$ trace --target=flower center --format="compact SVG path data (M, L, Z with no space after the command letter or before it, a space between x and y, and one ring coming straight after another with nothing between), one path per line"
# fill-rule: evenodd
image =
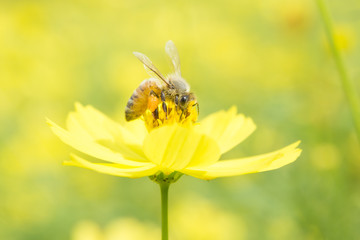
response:
M196 102L194 101L189 102L188 106L184 109L182 109L176 104L173 101L167 100L163 102L161 101L153 111L148 108L143 115L143 119L148 130L149 131L155 128L165 125L170 125L176 123L182 124L182 125L186 124L190 124L196 122L198 117L198 107Z

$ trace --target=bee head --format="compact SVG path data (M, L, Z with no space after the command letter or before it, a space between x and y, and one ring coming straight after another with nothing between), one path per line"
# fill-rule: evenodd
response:
M175 98L175 103L181 108L179 109L185 110L188 106L190 102L195 101L196 101L196 98L194 94L192 93L185 93L185 94L178 96Z

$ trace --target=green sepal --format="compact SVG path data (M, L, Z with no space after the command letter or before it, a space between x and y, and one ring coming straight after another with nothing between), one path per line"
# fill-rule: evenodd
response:
M183 173L176 171L175 171L168 175L166 175L162 172L160 171L155 174L148 177L155 182L160 184L163 183L169 183L167 184L175 183L183 174Z

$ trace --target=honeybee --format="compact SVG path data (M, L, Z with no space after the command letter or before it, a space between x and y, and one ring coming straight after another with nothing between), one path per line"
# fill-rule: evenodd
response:
M174 72L165 77L154 65L148 57L142 53L136 52L132 53L144 64L145 69L151 78L143 80L137 89L133 93L127 103L125 110L125 115L126 121L134 120L140 117L148 109L156 116L158 112L157 106L162 102L162 108L165 114L167 110L165 102L170 100L183 112L189 107L199 106L198 105L195 94L190 91L190 86L181 75L179 54L176 47L170 39L165 46L165 50L171 61L174 71ZM188 106L191 102L192 106Z

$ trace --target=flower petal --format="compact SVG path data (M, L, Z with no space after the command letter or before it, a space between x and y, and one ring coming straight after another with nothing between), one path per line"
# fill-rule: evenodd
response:
M64 165L67 165L81 167L93 170L98 172L117 176L133 178L137 178L141 177L148 176L155 174L158 170L155 164L151 163L142 163L142 165L135 167L131 167L117 164L107 163L93 163L82 158L74 154L71 154L71 161L64 162Z
M196 167L187 169L189 175L192 174L197 174L198 178L207 179L211 179L219 177L224 177L233 176L251 173L267 171L279 168L292 162L296 160L299 156L301 152L301 149L295 148L299 145L300 141L299 141L282 149L269 153L261 155L246 158L231 160L223 160L215 163L207 167ZM203 173L201 176L201 171Z
M173 171L180 171L186 167L201 166L212 164L218 160L220 156L220 151L215 141L203 134L200 134L192 128L185 128L177 125L165 126L152 130L144 141L144 152L148 159L154 163L160 166L160 170L167 174Z
M85 137L91 140L122 154L126 158L135 158L140 159L145 157L142 151L142 142L147 132L145 128L138 127L138 131L135 133L134 131L130 131L124 127L110 119L105 115L91 106L83 106L79 103L75 103L76 111L69 114L67 121L67 126L71 134ZM139 134L140 130L143 130L143 135Z
M220 111L216 113L212 114L200 122L200 124L196 126L197 130L207 135L215 140L218 144L220 148L222 154L228 151L237 145L249 136L256 128L256 127L251 118L246 117L241 114L237 114L236 107L232 107L227 111Z
M144 161L144 159L133 159L129 160L124 158L121 154L113 152L113 151L93 141L85 136L75 135L63 129L53 122L47 119L47 122L51 128L54 133L65 143L69 145L75 149L86 154L102 160L120 164L131 166L141 166L144 164L139 161Z
M123 126L127 132L133 135L133 139L138 142L136 143L142 146L144 140L148 133L148 130L147 130L143 120L139 118L140 119L133 120L129 122L126 122Z

